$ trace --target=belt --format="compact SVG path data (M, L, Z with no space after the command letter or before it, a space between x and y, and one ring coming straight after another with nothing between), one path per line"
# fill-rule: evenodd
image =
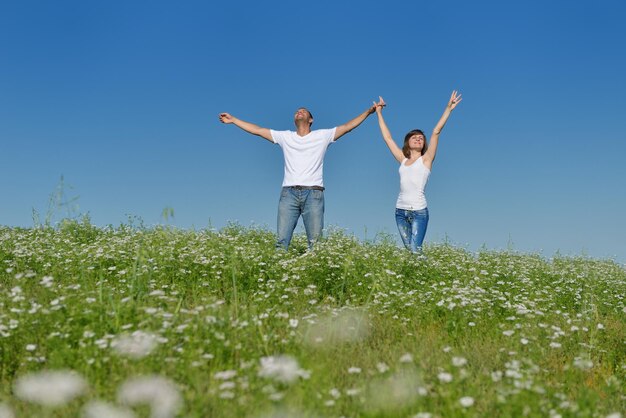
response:
M295 185L293 186L285 186L288 188L292 188L298 190L317 190L324 191L325 189L324 187L320 186L307 186Z

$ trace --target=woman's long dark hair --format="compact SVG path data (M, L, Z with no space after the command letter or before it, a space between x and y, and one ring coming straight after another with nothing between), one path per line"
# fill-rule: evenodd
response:
M406 158L410 158L411 154L410 152L410 148L408 142L411 137L416 134L424 136L424 145L421 151L421 155L424 155L428 148L428 145L426 141L426 136L423 131L422 131L418 129L414 129L409 132L405 135L404 144L402 150L403 153Z

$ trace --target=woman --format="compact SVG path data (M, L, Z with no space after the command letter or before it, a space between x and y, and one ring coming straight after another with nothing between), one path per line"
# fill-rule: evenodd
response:
M403 146L401 150L394 141L382 115L383 108L386 104L382 98L375 104L380 128L383 138L395 159L400 163L399 171L400 177L400 191L396 205L396 221L403 242L406 248L414 253L421 253L428 222L429 216L424 190L428 180L436 154L440 134L452 111L461 101L461 95L453 91L444 113L432 133L430 143L426 143L426 137L422 131L417 129L408 132L405 137Z

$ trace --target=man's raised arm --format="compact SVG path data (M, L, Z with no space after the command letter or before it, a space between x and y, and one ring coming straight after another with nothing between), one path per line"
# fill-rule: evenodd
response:
M376 106L374 105L369 108L361 114L355 118L344 124L337 127L336 129L334 141L338 140L342 136L351 131L360 125L368 116L376 111Z
M245 131L251 134L259 136L273 143L274 143L271 134L270 129L266 128L258 127L260 126L239 119L233 116L228 113L220 113L219 118L222 123L229 124L233 124Z

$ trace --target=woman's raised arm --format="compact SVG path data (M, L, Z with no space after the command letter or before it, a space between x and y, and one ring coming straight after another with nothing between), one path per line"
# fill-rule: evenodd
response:
M461 95L455 89L451 95L451 96L442 116L434 129L426 152L423 156L424 163L430 166L435 158L438 146L439 136L449 117L452 111L462 100Z
M384 140L389 149L396 160L401 163L405 157L402 151L398 146L393 139L389 130L384 120L382 113L383 108L386 104L383 99L383 98L379 96L379 103L373 102L376 107L376 111L378 118L379 126Z

